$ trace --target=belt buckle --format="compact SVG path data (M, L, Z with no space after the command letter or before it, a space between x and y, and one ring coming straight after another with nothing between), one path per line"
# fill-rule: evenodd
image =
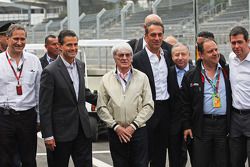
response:
M213 114L211 116L212 120L217 120L217 116Z
M243 115L247 112L242 111L244 110L239 110L240 114Z
M242 111L240 110L238 110L240 115L242 115Z

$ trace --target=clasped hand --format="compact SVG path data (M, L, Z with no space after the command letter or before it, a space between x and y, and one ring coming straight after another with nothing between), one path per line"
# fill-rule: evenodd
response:
M125 128L121 126L118 126L116 130L115 131L118 136L121 143L126 143L130 142L130 141L135 130L134 129L132 126L129 126Z

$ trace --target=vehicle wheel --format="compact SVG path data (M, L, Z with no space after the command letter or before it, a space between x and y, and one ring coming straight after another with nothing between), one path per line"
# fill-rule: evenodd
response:
M96 118L91 116L89 118L90 122L91 132L91 138L93 142L97 141L98 139L98 123Z

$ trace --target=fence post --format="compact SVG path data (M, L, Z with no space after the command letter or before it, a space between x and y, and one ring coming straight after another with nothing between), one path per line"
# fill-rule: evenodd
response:
M126 13L127 13L129 8L132 6L132 10L135 10L133 8L134 3L132 1L128 1L126 5L121 9L121 27L122 33L121 31L122 35L122 39L125 39L125 19ZM131 11L133 12L135 11Z
M63 20L60 21L60 31L64 30L63 29L63 24L66 24L64 23L68 21L67 15Z
M157 8L159 4L161 1L162 0L157 0L153 2L152 6L153 14L157 14Z
M53 22L51 19L45 26L45 31L46 37L48 34L48 28Z
M96 27L97 31L96 29L97 35L97 39L101 38L100 37L100 18L102 17L106 10L104 7L97 15L96 18L97 23L96 21L97 25L97 29Z

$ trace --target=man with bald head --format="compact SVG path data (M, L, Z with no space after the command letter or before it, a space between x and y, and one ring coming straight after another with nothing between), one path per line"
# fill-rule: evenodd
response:
M144 49L147 43L145 36L141 37L143 38L135 39L133 39L129 41L128 42L131 47L132 47L134 54ZM154 22L158 22L162 24L162 20L158 15L154 14L149 14L151 15L146 16L144 22L144 30L146 30L146 24L148 24L148 23L153 21ZM171 58L171 51L172 45L171 45L168 43L164 41L162 41L162 43L161 48L167 51L169 56L168 57L170 64L171 65L173 65L174 64Z
M168 36L163 40L173 46L174 45L179 41L173 36L171 35L169 36Z
M153 21L157 22L161 22L162 24L162 19L156 14L151 14L147 16L146 15L144 22L144 29L146 29L146 24Z

